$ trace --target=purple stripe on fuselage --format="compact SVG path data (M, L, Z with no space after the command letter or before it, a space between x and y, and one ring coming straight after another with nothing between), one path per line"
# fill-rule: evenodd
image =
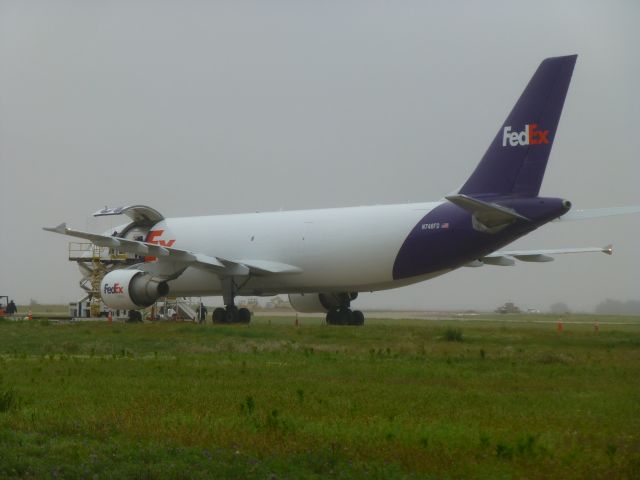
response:
M406 238L396 257L393 268L393 279L399 279L426 274L446 269L453 269L486 255L508 244L568 211L571 205L562 199L534 197L535 198L504 198L482 199L514 210L531 221L518 220L497 233L486 233L474 229L471 214L463 209L449 202L440 205L423 217Z

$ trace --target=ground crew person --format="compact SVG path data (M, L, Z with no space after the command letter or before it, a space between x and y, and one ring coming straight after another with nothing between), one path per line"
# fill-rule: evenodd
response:
M198 310L199 318L199 323L203 323L206 319L207 311L206 307L204 306L202 302L201 303Z
M17 313L17 308L13 300L10 300L10 301L7 306L6 311L7 314L10 315L15 315L13 314Z

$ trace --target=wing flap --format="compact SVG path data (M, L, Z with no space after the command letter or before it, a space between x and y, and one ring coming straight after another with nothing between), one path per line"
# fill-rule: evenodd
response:
M283 263L263 260L240 260L239 263L246 265L254 274L259 275L282 274L298 274L303 272L299 267Z

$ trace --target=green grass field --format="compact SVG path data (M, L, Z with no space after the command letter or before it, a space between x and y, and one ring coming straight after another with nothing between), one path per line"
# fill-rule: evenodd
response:
M365 327L326 327L317 319L303 319L300 328L292 327L293 318L256 318L250 326L221 326L172 323L135 324L28 322L0 321L0 478L556 478L640 478L640 317L565 317L565 331L559 334L554 323L532 323L529 316L505 316L498 318L482 317L461 321L369 320ZM535 315L537 321L557 319Z

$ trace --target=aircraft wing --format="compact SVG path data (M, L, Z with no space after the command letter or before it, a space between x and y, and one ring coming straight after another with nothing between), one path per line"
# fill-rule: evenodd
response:
M298 267L278 262L263 260L246 260L238 261L155 244L80 231L68 228L65 222L55 227L45 227L44 230L69 236L85 239L98 246L112 248L117 251L157 257L158 262L149 263L149 270L159 277L174 278L178 276L189 266L209 270L222 276L244 276L252 274L259 276L278 274L290 274L303 272Z
M579 253L604 253L610 255L613 253L613 249L612 244L604 247L592 247L572 248L552 249L530 250L497 251L468 264L465 266L478 267L486 264L500 266L511 266L515 265L515 260L526 262L549 262L554 260L553 255Z

